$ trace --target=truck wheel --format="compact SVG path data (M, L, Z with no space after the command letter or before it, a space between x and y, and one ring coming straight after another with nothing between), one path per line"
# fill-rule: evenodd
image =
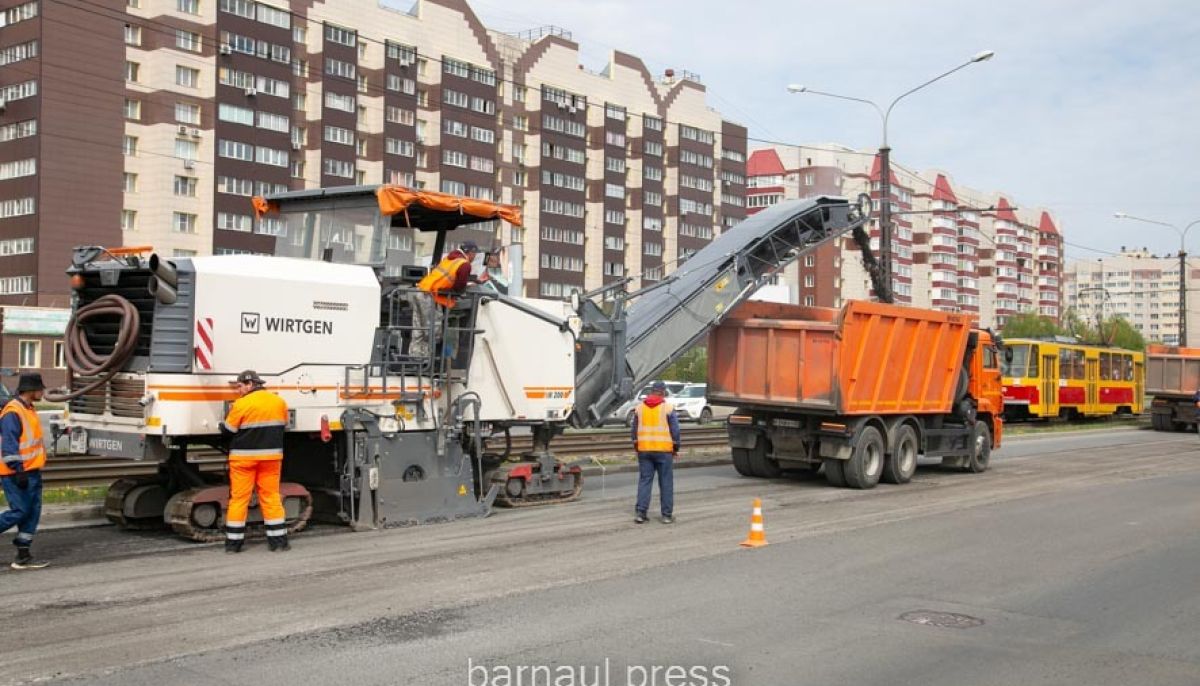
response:
M754 475L763 478L778 478L782 475L782 471L777 461L767 457L767 439L760 435L757 440L754 448L749 451L749 463Z
M713 412L707 407L702 409L697 421L699 425L703 426L709 424L712 420Z
M844 472L844 461L832 458L828 458L824 460L825 474L828 485L841 488L846 486L846 482Z
M971 437L970 455L966 462L966 470L975 473L981 473L987 470L989 466L992 447L992 440L991 433L985 422L979 420L974 426Z
M735 468L738 473L743 476L750 477L756 476L753 471L750 462L750 449L736 448L732 448L732 461Z
M893 453L887 456L882 475L882 480L889 483L898 484L908 483L914 474L917 466L917 458L919 446L918 438L914 429L907 424L899 427Z
M1151 422L1153 430L1158 431L1168 431L1169 429L1168 424L1166 420L1166 416L1160 413L1153 413L1151 416Z
M851 455L844 465L845 480L849 487L861 489L869 489L874 487L881 477L883 470L886 450L884 440L879 430L871 426L867 426L862 429Z

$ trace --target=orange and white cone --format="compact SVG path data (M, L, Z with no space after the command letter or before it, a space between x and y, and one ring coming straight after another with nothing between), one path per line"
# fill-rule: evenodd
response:
M757 498L754 501L750 530L748 538L739 545L745 547L760 547L768 545L765 535L765 531L762 512L761 499Z

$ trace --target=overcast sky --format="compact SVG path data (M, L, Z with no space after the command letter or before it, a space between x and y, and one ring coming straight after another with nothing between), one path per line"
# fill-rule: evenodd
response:
M911 169L944 168L962 185L1009 192L1020 207L1051 207L1071 244L1112 251L1138 244L1158 253L1177 250L1179 238L1171 229L1113 219L1116 209L1182 226L1200 217L1200 4L1187 0L1088 1L1022 0L1000 2L859 0L853 3L786 0L519 0L470 0L487 26L508 32L551 23L572 31L588 68L601 68L614 47L642 57L655 75L669 66L698 73L707 87L711 106L749 127L752 137L806 144L839 143L861 149L879 146L879 118L868 106L809 95L788 95L787 83L885 102L911 87L958 64L982 49L996 50L996 57L950 76L902 101L891 116L889 136L895 160ZM1200 224L1188 237L1189 249L1200 254ZM1094 258L1100 254L1068 246L1073 257Z

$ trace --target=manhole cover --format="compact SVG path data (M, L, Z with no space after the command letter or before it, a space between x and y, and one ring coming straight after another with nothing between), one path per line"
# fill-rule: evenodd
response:
M980 626L984 624L983 619L962 614L927 610L915 610L900 615L899 619L916 624L946 628L966 629Z

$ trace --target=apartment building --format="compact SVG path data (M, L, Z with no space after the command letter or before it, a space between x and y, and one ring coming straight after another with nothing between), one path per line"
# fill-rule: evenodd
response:
M1019 208L1006 193L980 191L955 183L948 173L938 171L914 172L892 161L890 178L893 219L892 254L893 273L892 286L897 303L972 314L985 326L1003 326L1005 319L1019 312L1034 312L1057 319L1062 315L1062 238L1057 224L1049 210ZM877 214L881 201L881 163L876 153L827 144L823 146L773 146L752 151L747 166L747 208L750 214L786 199L836 195L852 198L868 193ZM848 237L818 249L788 270L785 276L795 303L838 307L844 299L868 298L874 295L857 243ZM879 251L879 221L870 221L871 250Z
M517 204L524 209L525 227L486 225L458 233L488 246L521 245L523 281L527 295L558 296L631 277L633 286L653 282L745 215L746 130L708 106L700 77L681 70L654 76L638 57L615 50L600 68L584 66L569 32L551 26L511 35L487 29L464 0L418 0L402 9L394 2L256 2L252 0L0 0L0 304L64 306L67 302L63 271L76 244L149 245L169 256L271 252L283 227L277 219L253 220L249 199L256 194L321 186L394 183Z
M1067 268L1064 275L1065 305L1083 319L1094 319L1097 315L1123 317L1148 340L1173 345L1180 344L1179 299L1180 263L1177 255L1157 256L1144 249L1122 247L1116 255L1087 260L1074 260ZM1200 296L1196 295L1200 280L1200 269L1189 264L1184 275L1187 301L1187 340L1194 347L1200 340Z

